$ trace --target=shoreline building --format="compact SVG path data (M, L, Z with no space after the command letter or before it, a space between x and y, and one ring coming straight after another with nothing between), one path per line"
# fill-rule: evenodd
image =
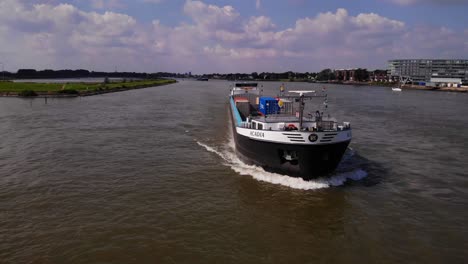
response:
M370 81L377 82L385 82L389 81L387 73L387 70L375 69L377 70L369 71L369 77Z
M407 78L414 83L418 83L426 85L428 82L436 85L443 84L441 85L455 84L459 85L468 83L468 60L456 59L449 60L439 59L404 59L400 60L388 60L388 77L393 80L398 80L401 78Z
M342 81L354 81L355 79L356 72L357 68L353 68L351 69L336 69L335 72L336 79Z

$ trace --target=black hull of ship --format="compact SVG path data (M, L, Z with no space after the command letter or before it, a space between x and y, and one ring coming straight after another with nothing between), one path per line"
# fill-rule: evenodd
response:
M232 126L236 149L237 156L244 162L251 165L256 165L261 167L267 171L295 177L300 177L306 180L328 175L335 170L342 158L350 142L350 140L332 144L314 145L284 144L255 140L237 133L234 120L232 120ZM284 156L285 151L297 153L297 160L291 161L285 159Z

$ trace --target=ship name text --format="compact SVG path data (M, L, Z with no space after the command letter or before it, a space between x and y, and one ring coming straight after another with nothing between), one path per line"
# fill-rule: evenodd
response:
M250 135L254 137L260 137L264 138L265 137L263 132L255 131L250 131Z

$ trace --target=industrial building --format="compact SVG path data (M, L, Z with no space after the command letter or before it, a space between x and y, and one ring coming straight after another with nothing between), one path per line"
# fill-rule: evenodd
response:
M405 78L414 83L432 83L436 85L442 84L443 85L459 85L468 83L468 60L454 60L432 59L407 59L403 60L388 60L388 74L391 79L398 80L401 78Z

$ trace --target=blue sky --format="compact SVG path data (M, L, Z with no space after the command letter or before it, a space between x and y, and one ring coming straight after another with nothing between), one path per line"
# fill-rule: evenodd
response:
M0 60L9 71L20 68L55 69L65 68L99 70L146 71L166 71L207 73L212 72L317 71L326 67L335 68L364 67L372 69L385 68L387 60L398 58L468 58L468 0L356 0L350 1L280 0L197 1L185 0L1 0L0 5Z

